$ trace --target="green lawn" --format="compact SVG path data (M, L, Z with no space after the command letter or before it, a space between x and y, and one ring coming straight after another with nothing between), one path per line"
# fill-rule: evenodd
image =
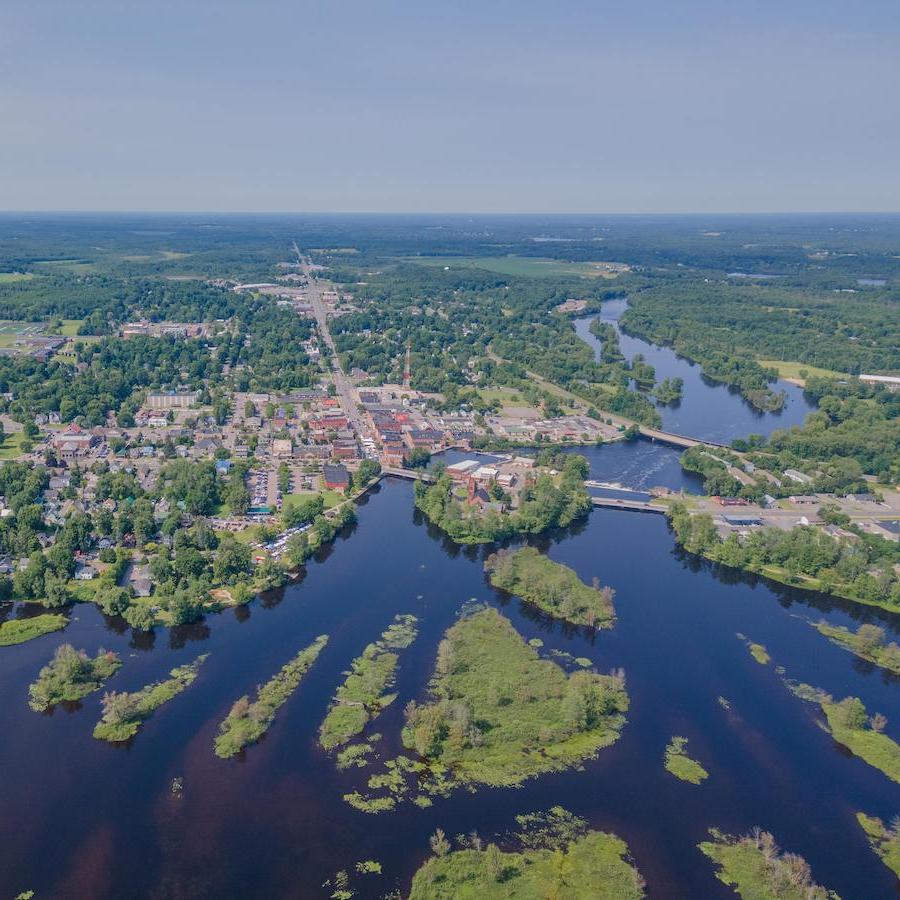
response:
M6 433L0 445L0 460L14 459L20 456L22 452L21 447L22 442L26 439L23 430L18 432Z
M478 268L504 275L530 277L554 277L569 276L592 277L614 277L610 272L596 268L595 264L588 262L569 262L555 259L508 256L482 257L407 257L405 261L424 266L455 269L462 268Z
M300 491L282 495L283 506L293 502L302 501L314 496L318 493L322 494L324 501L324 508L328 510L338 505L345 499L344 495L336 491L330 490L325 490L321 492L311 491Z

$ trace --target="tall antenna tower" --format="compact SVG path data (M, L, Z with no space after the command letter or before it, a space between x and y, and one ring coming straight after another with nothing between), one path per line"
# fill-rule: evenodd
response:
M408 339L406 348L405 363L403 374L403 386L406 390L410 388L411 380L411 341Z

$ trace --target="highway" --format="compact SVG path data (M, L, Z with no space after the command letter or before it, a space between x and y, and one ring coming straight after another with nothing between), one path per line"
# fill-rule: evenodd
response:
M326 306L322 297L322 289L312 270L310 260L302 255L295 240L293 247L301 269L308 282L308 297L313 309L319 332L330 353L333 380L341 406L357 435L375 440L367 423L359 412L359 399L354 387L342 369L334 341L328 326Z

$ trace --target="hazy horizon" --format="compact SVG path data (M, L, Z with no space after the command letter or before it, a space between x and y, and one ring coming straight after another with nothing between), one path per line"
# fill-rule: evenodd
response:
M0 149L0 209L16 212L186 212L275 214L666 215L892 213L900 209L896 161L900 147L900 117L886 99L900 77L898 4L878 0L855 9L834 0L763 1L741 8L697 0L675 6L655 0L632 6L576 0L557 10L531 0L433 8L401 0L381 4L289 2L92 0L81 2L8 0L0 11L0 112L7 127Z

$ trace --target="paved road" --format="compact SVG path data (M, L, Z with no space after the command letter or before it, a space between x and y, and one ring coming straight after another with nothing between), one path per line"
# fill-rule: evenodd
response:
M293 247L298 259L299 264L309 283L308 296L314 312L319 332L330 352L333 379L341 406L358 436L374 439L367 423L360 414L358 406L359 402L358 394L342 369L333 338L329 330L326 307L322 297L322 288L312 269L310 261L302 255L295 241Z

